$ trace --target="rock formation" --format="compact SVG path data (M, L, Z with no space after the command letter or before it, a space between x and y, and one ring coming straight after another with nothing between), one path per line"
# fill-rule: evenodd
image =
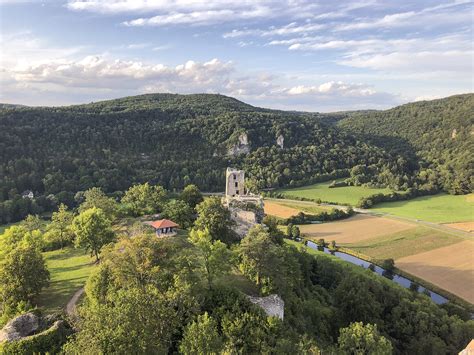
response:
M227 154L227 155L232 156L236 156L242 154L246 154L250 152L250 146L248 142L248 137L246 133L241 133L238 138L238 142L228 149Z
M0 343L4 341L10 342L34 334L40 327L40 318L33 313L29 312L21 315L9 321L0 331Z
M283 135L280 134L277 138L277 142L276 140L277 145L281 148L284 148L284 139Z
M257 305L263 309L268 316L272 316L277 317L283 321L284 315L284 301L278 294L273 294L265 297L259 297L247 296L252 303Z

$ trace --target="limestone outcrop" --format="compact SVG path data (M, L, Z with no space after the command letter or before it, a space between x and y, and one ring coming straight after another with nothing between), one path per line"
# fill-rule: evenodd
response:
M241 133L238 138L238 142L236 143L228 149L227 154L227 155L232 156L237 156L242 154L246 154L250 152L250 146L248 141L248 137L246 133Z
M40 318L33 313L29 312L21 315L9 321L0 331L0 343L4 341L11 342L33 334L40 328Z
M277 317L283 321L284 315L284 301L278 294L273 294L265 297L259 297L247 296L250 301L263 309L268 316L272 316Z

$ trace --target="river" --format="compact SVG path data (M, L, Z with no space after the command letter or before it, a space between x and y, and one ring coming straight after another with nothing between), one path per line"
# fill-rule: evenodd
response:
M357 257L341 252L331 252L325 246L324 253L330 254L353 264L368 268L371 263ZM413 281L400 275L394 273L392 281L408 289ZM430 298L437 304L442 304L448 302L448 299L428 289L430 294ZM385 270L378 266L374 265L375 267L374 272L382 276ZM314 242L308 241L307 244L311 249L319 250L317 245ZM418 292L424 292L425 288L419 284Z

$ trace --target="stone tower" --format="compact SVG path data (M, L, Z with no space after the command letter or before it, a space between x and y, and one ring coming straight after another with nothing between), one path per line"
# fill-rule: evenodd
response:
M239 170L232 168L227 168L226 173L226 196L227 198L231 197L240 196L246 195L245 184L245 173L243 170Z

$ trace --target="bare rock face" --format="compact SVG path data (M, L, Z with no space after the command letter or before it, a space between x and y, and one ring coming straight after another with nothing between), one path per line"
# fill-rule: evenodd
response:
M277 138L277 142L276 140L277 145L281 148L284 148L284 139L283 135L280 134Z
M238 139L239 141L227 150L227 155L232 156L236 156L242 154L246 154L250 152L250 147L248 141L248 137L246 133L242 133L239 137Z
M241 238L245 237L245 236L252 227L258 223L256 213L253 211L248 211L237 208L230 207L229 209L231 213L231 219L236 223L233 229L236 234Z
M263 309L268 316L272 316L277 317L283 321L284 315L284 301L278 294L273 294L265 297L259 297L247 296L250 301Z
M0 332L0 343L4 341L9 342L20 339L35 333L39 329L40 325L40 321L39 317L34 314L30 312L21 315L9 321Z

